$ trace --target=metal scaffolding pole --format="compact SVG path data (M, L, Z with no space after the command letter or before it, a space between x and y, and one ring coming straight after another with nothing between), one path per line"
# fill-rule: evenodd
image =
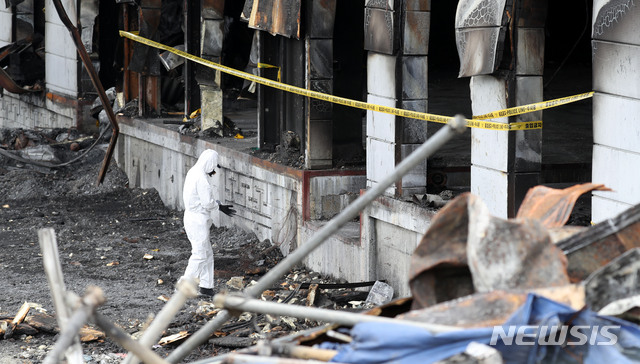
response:
M244 312L252 312L280 316L288 316L316 321L339 324L346 326L353 326L358 323L365 322L390 323L399 324L422 328L433 333L440 333L461 330L457 327L404 320L333 310L270 302L238 296L222 294L219 294L214 297L213 303L218 307Z
M275 283L312 251L323 243L343 226L354 218L368 205L385 192L386 189L409 172L422 161L434 153L455 135L464 132L466 125L463 115L456 115L451 122L443 127L399 164L394 171L379 182L345 208L341 213L337 215L322 228L307 242L295 250L269 271L254 285L243 291L247 297L256 297ZM166 359L171 363L176 363L184 358L199 345L207 341L214 331L218 329L232 317L228 310L223 310L216 317L205 325L171 353Z

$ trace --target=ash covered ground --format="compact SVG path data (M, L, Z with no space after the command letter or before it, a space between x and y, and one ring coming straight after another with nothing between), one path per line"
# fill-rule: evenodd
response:
M107 301L97 310L130 334L135 335L142 330L150 315L159 312L165 303L157 297L172 295L176 281L184 271L190 254L190 245L182 226L182 212L166 208L154 189L129 188L127 176L112 162L103 184L95 185L107 145L99 144L81 160L63 168L51 169L34 166L0 155L0 319L13 317L25 301L41 305L40 311L56 315L43 265L37 233L40 228L50 227L55 229L66 288L80 295L91 285L102 287ZM268 249L271 245L269 241L260 242L254 235L236 228L213 227L211 236L215 257L216 290L226 290L230 277L243 277L244 285L258 278L281 259L278 249ZM2 148L17 155L40 145L47 145L47 152L55 157L50 163L68 160L87 150L91 144L87 142L78 150L60 136L64 131L12 131L2 130ZM186 358L187 362L217 355L253 342L260 337L274 337L315 324L289 320L267 322L263 320L257 324L260 332L246 326L226 330L222 335L239 339L226 346L215 344L215 337ZM0 336L0 363L40 363L51 349L57 338L57 334L40 332L32 335L17 335L4 339ZM165 336L184 331L193 333L215 315L214 307L201 299L191 299L165 332ZM125 350L107 338L81 344L88 363L119 363ZM280 283L285 288L295 281L328 282L318 274L302 270L293 272ZM174 344L155 348L156 353L164 357L176 348ZM278 299L290 293L274 290L267 299ZM331 301L325 301L324 307L336 307ZM17 143L28 148L16 150ZM77 135L66 135L70 139L82 137ZM304 292L300 292L300 300L304 302Z

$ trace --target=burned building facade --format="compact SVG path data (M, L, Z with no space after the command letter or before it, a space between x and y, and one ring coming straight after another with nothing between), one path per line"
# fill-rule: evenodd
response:
M357 197L361 190L375 185L441 126L424 121L343 106L247 82L118 36L117 29L133 32L202 58L298 87L387 107L445 115L464 113L467 117L594 90L594 98L560 107L492 120L499 123L542 123L543 129L508 131L473 128L396 183L349 227L311 255L305 263L315 270L354 280L384 279L397 283L400 294L407 293L406 278L409 258L429 225L434 212L419 205L423 195L444 190L469 190L484 200L493 216L513 217L528 189L539 184L603 183L614 192L595 191L591 200L592 221L601 222L640 202L640 192L634 178L640 159L640 5L631 0L575 0L558 3L529 0L461 0L457 2L420 0L301 0L105 1L99 2L66 0L64 4L73 21L81 26L85 46L99 67L104 87L115 86L124 104L136 101L135 115L119 117L122 133L114 156L135 186L156 188L167 205L179 208L183 177L203 148L217 149L223 169L217 187L226 201L239 207L235 222L282 246L283 252L300 245L324 223ZM26 41L42 66L37 88L23 76L30 75L25 52L10 50L0 61L4 71L0 120L3 127L90 127L96 123L88 111L95 97L68 33L52 10L49 1L8 1L0 11L0 45L4 50ZM200 129L223 129L225 120L243 105L253 114L256 137L241 140L209 139L181 134L157 120L180 119L201 108ZM290 153L302 161L302 169L252 155L250 150L268 153ZM256 100L244 103L238 101L238 96ZM219 224L233 223L223 217Z

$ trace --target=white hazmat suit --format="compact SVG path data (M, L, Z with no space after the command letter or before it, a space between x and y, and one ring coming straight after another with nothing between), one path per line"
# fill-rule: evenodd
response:
M184 215L184 226L187 236L191 243L192 249L190 258L186 269L183 278L199 278L200 289L212 289L214 285L214 260L212 247L210 241L211 213L218 209L218 204L213 193L213 189L209 182L209 174L215 171L218 166L218 153L213 150L205 150L200 156L195 164L188 172L185 179L183 191L183 198L185 210Z

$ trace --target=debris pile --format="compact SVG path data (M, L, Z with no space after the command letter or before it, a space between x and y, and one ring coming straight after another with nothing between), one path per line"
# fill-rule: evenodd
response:
M76 129L65 129L61 128L28 130L22 129L6 129L0 129L0 155L8 160L1 165L5 168L21 168L27 166L32 167L59 168L72 163L77 158L95 147L96 141L94 136L81 134Z
M640 204L603 223L588 227L565 227L578 196L594 190L607 190L604 185L584 184L560 190L539 186L530 190L514 220L492 217L479 197L465 193L445 203L433 220L412 257L408 282L413 296L388 302L394 292L382 282L334 283L316 273L292 267L333 228L346 221L387 187L381 183L366 192L284 259L271 243L243 237L233 240L224 234L241 235L236 231L214 227L217 292L212 301L196 299L197 282L181 281L174 292L172 284L184 268L189 253L162 243L167 240L185 243L178 214L161 208L141 210L132 207L153 195L143 190L118 190L114 195L90 197L108 204L109 211L91 211L110 227L111 236L96 243L75 231L92 232L82 221L65 217L76 207L66 204L62 213L55 211L63 200L43 205L42 217L21 206L29 201L4 199L0 217L10 217L2 232L3 242L15 239L16 231L38 228L58 220L62 238L59 246L52 228L39 229L40 250L34 252L35 243L7 246L43 260L59 329L55 344L46 347L44 362L72 361L83 355L83 346L74 340L88 322L107 335L99 340L115 343L111 352L130 363L134 355L144 362L174 361L206 358L204 362L286 362L285 357L298 362L331 361L345 363L412 362L602 362L606 358L617 363L640 361L640 328L637 324L640 292ZM152 319L118 322L118 306L134 302L159 313ZM22 308L18 314L3 315L2 328L12 341L17 331L32 321ZM87 286L74 282L67 291L64 276L79 271L101 285L89 288L82 298L72 293ZM128 297L111 297L109 279L117 278L120 268L131 284L115 293ZM0 267L16 273L23 268L16 258ZM156 272L152 278L131 280L132 276L139 272ZM151 292L155 293L155 307L147 302ZM25 340L32 334L24 334L18 339Z
M608 190L604 185L584 184L560 190L539 186L530 190L515 219L504 220L491 216L483 202L467 192L450 201L439 212L413 255L409 280L412 297L397 300L366 312L378 318L341 316L321 311L292 310L239 296L219 295L213 300L217 305L232 310L255 312L289 312L300 317L312 318L326 315L324 321L331 323L310 333L283 338L276 345L289 345L290 349L264 350L272 343L263 343L239 352L215 358L209 362L252 362L275 363L284 358L327 360L343 363L378 363L390 361L401 363L430 362L446 363L481 362L501 363L572 362L598 363L605 359L628 363L640 361L640 285L640 205L627 210L615 218L590 227L564 226L578 197L593 190ZM300 356L298 348L316 350L312 356Z

